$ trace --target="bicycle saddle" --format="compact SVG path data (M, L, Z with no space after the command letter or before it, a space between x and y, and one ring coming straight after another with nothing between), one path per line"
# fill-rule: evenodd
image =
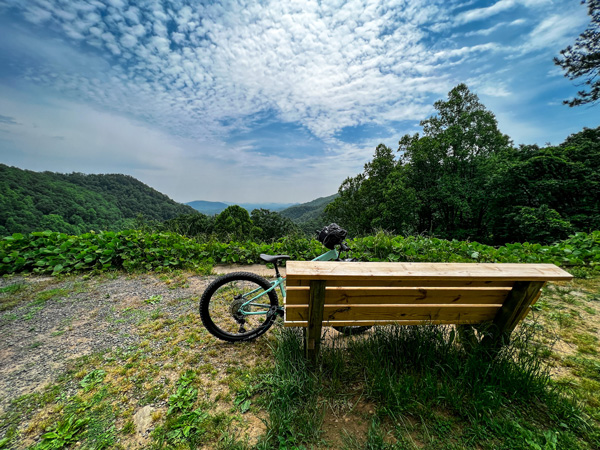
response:
M284 260L291 259L291 257L287 255L274 255L260 254L260 258L264 261L268 263L275 263L280 260Z

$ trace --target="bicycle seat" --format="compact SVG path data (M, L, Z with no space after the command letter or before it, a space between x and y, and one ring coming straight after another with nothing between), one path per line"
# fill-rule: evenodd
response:
M268 263L275 263L280 260L284 260L291 259L291 257L287 255L274 255L260 254L260 258L264 261Z

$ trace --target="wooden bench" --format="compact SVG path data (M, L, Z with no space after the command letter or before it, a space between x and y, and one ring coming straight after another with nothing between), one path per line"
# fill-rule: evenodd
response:
M540 295L542 286L549 281L567 281L574 277L553 264L491 264L469 263L398 263L376 262L372 263L350 262L288 261L287 266L287 292L284 321L285 326L306 328L306 353L308 358L314 360L319 350L322 326L339 326L445 324L464 326L489 323L490 339L496 346L507 343L514 328L527 314Z

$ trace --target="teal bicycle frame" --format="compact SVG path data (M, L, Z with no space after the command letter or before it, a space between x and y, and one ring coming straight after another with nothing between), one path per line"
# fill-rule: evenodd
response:
M260 303L252 303L271 291L279 287L284 303L286 298L285 283L285 277L280 275L274 280L270 281L272 286L268 289L257 295L251 298L240 306L239 311L242 315L255 315L268 314L270 307L269 305ZM312 261L331 261L339 258L340 252L335 248L313 259ZM259 311L253 312L244 310L246 306L252 306L256 308L261 308L267 311ZM242 297L246 298L261 290L261 287L247 293ZM283 306L278 306L278 312L283 312Z

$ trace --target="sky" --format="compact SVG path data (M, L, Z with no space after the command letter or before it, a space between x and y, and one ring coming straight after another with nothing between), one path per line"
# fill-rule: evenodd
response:
M600 124L600 106L570 108L561 102L574 96L578 88L551 60L583 31L589 22L586 7L577 0L503 0L495 1L443 0L199 1L179 0L0 0L0 163L36 171L129 174L180 202L199 200L235 202L303 202L335 193L344 179L361 172L380 142L396 150L400 137L422 131L418 123L435 113L433 102L445 98L453 87L463 82L497 118L500 130L518 144L558 144L571 134Z

